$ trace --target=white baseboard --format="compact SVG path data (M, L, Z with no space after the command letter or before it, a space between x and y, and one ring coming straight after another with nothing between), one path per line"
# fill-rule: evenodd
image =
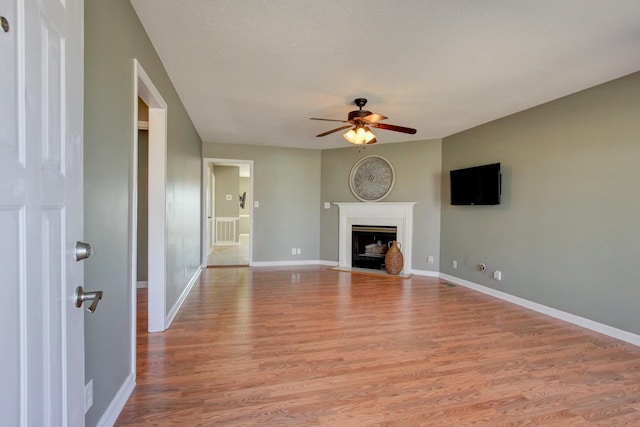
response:
M96 425L98 427L110 427L114 425L118 417L122 411L128 399L131 395L135 387L135 376L132 371L127 377L115 396Z
M251 262L250 265L252 267L269 267L292 266L319 265L328 265L323 263L326 261L314 260L303 260L299 261L291 260L287 260L285 261L265 261Z
M182 305L186 299L194 285L196 284L200 275L203 269L199 266L190 280L188 284L174 305L169 312L165 320L166 329L169 329L170 326Z
M440 278L449 282L463 286L477 291L518 305L549 316L611 337L640 347L640 335L629 332L582 317L534 302L500 291L474 283L469 281L445 274L440 274Z
M415 275L419 276L432 277L436 277L436 278L440 277L440 273L436 271L420 270L412 269L411 272Z

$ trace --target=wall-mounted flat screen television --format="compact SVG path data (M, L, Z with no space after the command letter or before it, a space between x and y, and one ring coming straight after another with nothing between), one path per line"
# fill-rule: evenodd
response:
M500 163L494 163L485 165L450 171L451 205L496 205L500 204L501 192L501 180Z

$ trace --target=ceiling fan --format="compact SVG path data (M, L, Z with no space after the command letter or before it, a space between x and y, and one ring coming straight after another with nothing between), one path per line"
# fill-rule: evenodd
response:
M338 131L350 128L352 128L342 136L350 142L357 145L372 144L377 142L376 136L372 133L370 128L375 128L411 134L416 134L416 129L389 124L379 122L388 118L388 117L361 109L367 104L367 99L363 98L358 98L353 101L360 109L349 112L347 120L316 118L311 118L311 120L316 120L340 122L349 124L315 135L318 137L322 137Z

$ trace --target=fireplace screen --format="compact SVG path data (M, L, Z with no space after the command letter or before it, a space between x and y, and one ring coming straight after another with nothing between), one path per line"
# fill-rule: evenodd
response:
M378 226L352 225L352 267L365 268L369 269L384 270L384 259L389 246L389 242L396 239L397 227L393 226Z

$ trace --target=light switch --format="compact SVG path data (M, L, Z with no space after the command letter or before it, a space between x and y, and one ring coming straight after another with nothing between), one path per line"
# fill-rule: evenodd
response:
M259 208L259 201L254 201L254 206L255 208Z
M324 209L330 209L331 205L330 207L330 202L324 202Z

